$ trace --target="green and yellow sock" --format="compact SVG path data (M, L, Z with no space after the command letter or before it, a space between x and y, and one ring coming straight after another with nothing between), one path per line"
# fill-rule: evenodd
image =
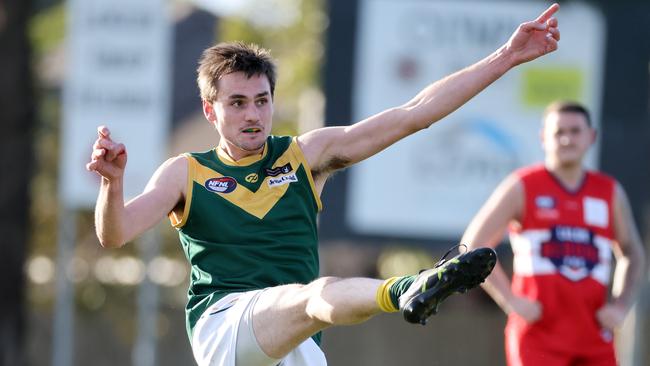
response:
M386 280L379 287L376 294L376 301L380 309L385 312L395 312L399 311L399 304L398 299L410 286L417 276L403 276L401 277L393 277Z

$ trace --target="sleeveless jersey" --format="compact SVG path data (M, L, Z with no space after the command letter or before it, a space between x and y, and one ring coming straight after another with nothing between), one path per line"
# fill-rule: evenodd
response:
M217 148L205 152L184 154L188 162L188 172L185 204L182 216L170 212L170 221L178 231L182 248L192 268L186 310L187 333L192 340L192 330L202 313L211 305L227 294L293 283L309 283L318 277L319 265L317 242L317 214L322 205L315 188L310 169L295 138L271 136L267 140L262 157L248 157L236 162L218 153Z
M512 290L514 294L539 301L542 306L542 318L529 326L517 315L510 316L506 330L521 337L527 337L550 350L569 353L598 351L603 347L610 347L610 335L601 331L595 316L596 311L605 304L610 276L612 254L611 250L615 237L612 219L615 180L603 174L587 171L579 188L574 192L569 191L542 164L522 169L516 172L523 187L525 198L521 225L510 228L510 241L514 256Z

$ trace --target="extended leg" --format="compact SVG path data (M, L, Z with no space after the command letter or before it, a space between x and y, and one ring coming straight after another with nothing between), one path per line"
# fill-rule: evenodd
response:
M333 325L348 325L362 322L377 314L381 311L377 305L375 298L377 290L383 281L374 279L362 278L353 278L343 279L332 277L323 277L307 285L286 285L267 289L261 294L253 311L253 327L258 341L263 351L273 358L281 358L306 339L321 330Z
M332 277L322 277L307 285L286 285L267 289L262 292L253 311L253 328L261 349L270 357L280 359L313 334L332 325L349 325L362 322L383 311L403 311L406 321L424 324L427 318L436 312L440 302L453 293L464 292L479 285L490 273L496 262L496 253L490 248L479 248L459 255L415 276L409 276L394 280L383 281L365 278L353 278L343 279Z

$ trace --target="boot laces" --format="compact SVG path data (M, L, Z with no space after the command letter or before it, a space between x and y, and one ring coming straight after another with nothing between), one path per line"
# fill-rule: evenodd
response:
M434 266L434 268L437 268L443 265L447 262L447 257L450 253L456 249L459 249L459 253L460 251L459 247L464 247L465 249L465 254L468 250L468 249L467 245L461 243L454 246L449 249L439 260Z

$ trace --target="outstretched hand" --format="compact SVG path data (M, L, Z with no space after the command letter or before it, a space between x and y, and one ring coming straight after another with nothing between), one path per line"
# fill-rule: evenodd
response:
M521 24L513 34L505 46L505 49L512 54L514 64L516 65L533 60L539 57L552 52L558 48L558 42L560 39L560 32L558 28L558 20L551 16L559 10L559 6L556 2L543 12L537 19L527 22Z
M111 138L109 129L103 125L98 128L98 137L93 146L93 150L91 154L91 161L86 165L86 169L90 171L94 171L104 178L111 180L117 179L123 176L127 158L126 148L123 144L114 142Z

